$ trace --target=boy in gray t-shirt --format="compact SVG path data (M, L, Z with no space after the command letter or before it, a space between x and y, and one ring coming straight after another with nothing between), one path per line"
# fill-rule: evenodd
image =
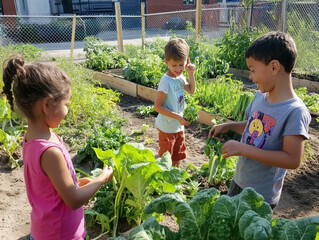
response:
M282 189L286 169L295 169L300 165L304 149L304 140L309 138L308 129L311 119L308 109L294 91L292 84L291 73L296 61L297 51L294 41L288 34L280 32L269 32L255 40L248 48L246 52L246 59L247 65L250 71L250 79L257 84L259 90L246 110L246 121L240 122L233 122L216 125L209 131L209 137L215 137L230 130L242 134L241 142L230 140L224 144L222 150L224 159L231 156L239 156L234 179L227 195L232 196L241 192L244 187L252 187L264 197L265 201L269 203L273 209L278 204Z

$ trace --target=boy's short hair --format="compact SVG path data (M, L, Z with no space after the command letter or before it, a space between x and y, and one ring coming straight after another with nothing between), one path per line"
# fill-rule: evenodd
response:
M272 31L261 36L256 39L248 48L245 55L246 59L250 57L258 61L260 61L267 65L273 60L277 60L284 68L287 73L291 73L295 65L297 56L297 51L295 43L292 37L288 34L283 32L277 31Z
M188 57L189 51L189 47L185 40L181 38L175 38L173 39L172 39L166 44L165 49L165 59L168 61L172 59L175 60L179 61L182 60L182 61L187 59Z

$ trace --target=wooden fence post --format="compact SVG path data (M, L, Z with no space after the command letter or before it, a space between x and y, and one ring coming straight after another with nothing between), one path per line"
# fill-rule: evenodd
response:
M120 2L115 2L116 21L117 33L118 46L118 50L119 52L123 52L124 51L123 42L123 37L122 26L121 11L120 6Z
M202 0L196 0L196 39L198 42L201 32L201 23L202 7Z
M142 49L144 49L145 45L144 47L145 43L145 4L143 1L141 4L141 21L142 37Z
M73 19L72 29L71 44L70 58L73 59L74 42L75 38L76 22L76 14L74 14Z

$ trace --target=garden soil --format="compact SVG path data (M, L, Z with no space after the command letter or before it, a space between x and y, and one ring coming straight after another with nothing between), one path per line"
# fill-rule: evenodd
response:
M297 170L289 170L287 174L280 203L274 211L274 217L284 217L290 219L302 218L310 216L319 215L319 151L318 146L319 128L319 124L313 119L310 130L311 138L306 147L307 150L306 159ZM7 168L8 159L3 152L0 152L0 223L0 239L7 239L12 240L19 239L21 240L28 239L30 230L30 213L31 209L29 205L25 189L23 174L23 166L13 170ZM151 102L128 96L123 95L118 106L122 115L128 120L122 129L128 133L141 130L143 125L150 125L144 134L140 136L133 134L134 139L144 144L156 154L158 150L158 132L154 125L154 116L145 118L137 116L136 112L136 108L141 105L151 105ZM185 128L186 142L188 153L187 159L181 163L181 167L185 168L191 163L199 167L208 160L204 154L205 142L208 132L207 126L200 126L195 124ZM168 226L177 231L177 227L172 216L168 216L162 224ZM75 162L77 157L76 152L70 152ZM91 235L98 235L99 228L95 232L89 231ZM16 155L21 157L21 151ZM106 239L107 237L101 238Z

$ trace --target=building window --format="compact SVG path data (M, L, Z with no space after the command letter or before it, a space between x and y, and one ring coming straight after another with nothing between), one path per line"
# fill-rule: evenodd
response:
M195 5L195 0L183 0L183 5Z

